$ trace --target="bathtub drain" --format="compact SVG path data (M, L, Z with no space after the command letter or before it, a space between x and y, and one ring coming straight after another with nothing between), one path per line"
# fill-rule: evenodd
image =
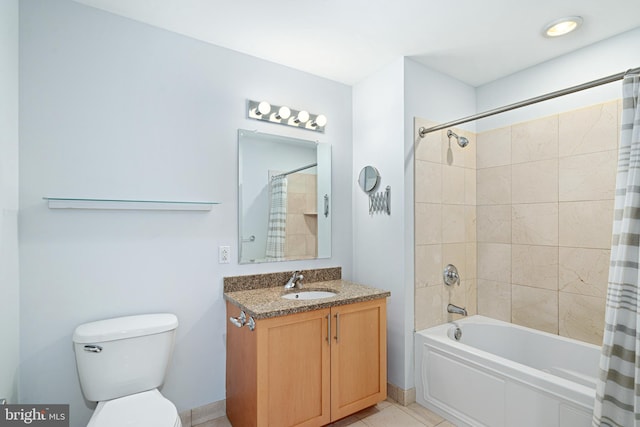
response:
M462 335L462 330L458 327L457 326L454 332L454 338L459 341Z

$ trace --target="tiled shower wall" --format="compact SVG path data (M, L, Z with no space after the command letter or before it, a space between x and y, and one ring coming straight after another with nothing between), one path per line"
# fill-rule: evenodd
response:
M619 103L614 101L470 136L471 144L476 146L475 233L466 229L468 239L475 234L475 240L466 240L468 247L477 246L477 269L474 273L469 266L464 274L477 279L477 312L484 315L601 345L604 316L617 160ZM446 257L439 260L426 242L425 228L430 229L428 216L418 214L426 208L429 182L438 187L438 180L423 174L433 168L425 156L433 147L425 148L426 139L420 142L416 150L416 329L438 324L445 314L424 314L428 310L440 309L447 304L440 301L447 292L440 277L443 266L450 262ZM440 186L444 189L444 171L450 167L445 160L441 164ZM464 301L473 307L473 291L469 290ZM442 236L447 219L442 215Z
M296 259L313 258L317 258L317 231L318 227L317 214L317 174L296 173L288 175L287 198L287 210L286 225L285 248L285 258L291 257Z
M445 130L427 134L425 138L416 140L415 165L415 328L419 330L451 320L453 315L446 313L446 307L449 302L468 309L469 314L476 314L476 252L476 147L474 135L454 129L459 135L469 138L471 142L464 150L458 146L453 137L449 142ZM460 286L444 287L442 279L443 268L448 264L453 264L457 267L462 280ZM436 124L425 120L416 119L414 128L427 127Z

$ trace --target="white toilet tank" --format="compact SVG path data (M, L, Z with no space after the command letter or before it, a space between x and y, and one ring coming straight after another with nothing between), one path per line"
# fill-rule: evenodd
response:
M97 321L81 325L76 328L73 335L74 348L79 377L83 392L88 401L104 401L158 388L163 382L172 353L175 331L179 323L175 315L166 313L141 315L115 318Z

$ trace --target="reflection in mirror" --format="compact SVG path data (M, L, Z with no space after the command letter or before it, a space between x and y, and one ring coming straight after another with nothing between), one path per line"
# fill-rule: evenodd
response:
M374 167L370 166L365 166L361 171L359 175L358 183L362 190L368 193L374 191L378 184L380 177L378 170Z
M261 133L247 130L239 130L239 244L239 264L331 257L331 218L330 211L331 187L331 148L329 144Z

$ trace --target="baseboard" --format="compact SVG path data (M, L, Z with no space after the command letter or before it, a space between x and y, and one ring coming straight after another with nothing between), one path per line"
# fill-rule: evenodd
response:
M192 409L180 412L180 416L183 427L190 427L197 425L222 417L226 415L226 400L219 400L221 401L214 402Z
M408 406L416 401L416 389L412 388L407 390L401 388L391 383L387 383L387 396L391 399L403 406Z

